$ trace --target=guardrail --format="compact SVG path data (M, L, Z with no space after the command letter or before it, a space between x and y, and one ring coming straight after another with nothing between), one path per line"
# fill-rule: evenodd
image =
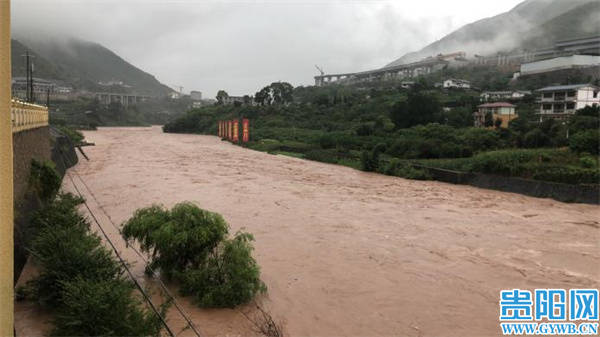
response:
M48 126L49 119L48 108L44 106L28 103L12 99L11 110L12 132L16 133L27 130Z

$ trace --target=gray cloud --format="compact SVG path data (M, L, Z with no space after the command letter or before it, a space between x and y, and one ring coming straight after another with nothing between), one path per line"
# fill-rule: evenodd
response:
M230 2L184 1L139 1L133 0L111 1L64 1L20 0L13 2L13 30L17 33L28 33L40 31L55 35L68 35L101 43L141 69L153 74L162 82L170 86L183 85L185 91L200 90L207 96L214 96L217 90L224 89L233 95L252 94L268 83L281 80L297 85L311 85L316 72L314 64L322 66L326 72L349 72L378 68L408 52L416 50L471 21L507 10L520 1L516 0L503 1L501 6L488 4L484 6L473 0L460 0L451 4L430 0L423 0L416 4L411 1L322 1L300 2L296 1Z

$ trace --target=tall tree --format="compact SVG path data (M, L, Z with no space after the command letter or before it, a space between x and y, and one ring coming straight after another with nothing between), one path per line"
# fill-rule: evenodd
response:
M222 105L224 104L224 100L229 97L228 93L227 92L223 90L219 90L216 96L217 102L217 104Z

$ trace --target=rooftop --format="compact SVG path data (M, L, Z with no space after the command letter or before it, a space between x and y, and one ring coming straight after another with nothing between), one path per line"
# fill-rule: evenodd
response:
M548 91L569 90L574 90L579 89L585 87L591 87L597 89L599 89L599 87L589 84L572 84L574 85L570 85L550 86L535 90L539 92Z
M478 108L491 108L508 107L514 107L516 106L512 104L507 102L496 102L492 103L486 103L478 106Z

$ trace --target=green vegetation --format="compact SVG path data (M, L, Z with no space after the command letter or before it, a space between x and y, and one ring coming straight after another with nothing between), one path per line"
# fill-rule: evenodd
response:
M249 302L258 293L266 291L266 287L260 279L259 267L251 254L253 237L251 234L239 232L231 239L226 238L228 231L228 226L222 216L199 208L191 203L186 202L177 204L170 211L157 205L137 210L134 216L124 223L122 235L128 242L135 241L139 242L141 249L151 255L148 267L153 269L158 266L163 274L180 282L182 294L194 296L197 303L203 307L230 307Z
M32 221L38 232L29 247L34 263L39 267L39 275L28 283L26 287L18 292L54 311L54 329L51 334L58 336L95 336L99 335L112 336L158 336L161 329L161 321L153 312L144 308L138 296L133 293L134 285L124 277L124 267L101 242L100 238L90 231L89 222L75 209L83 200L70 194L60 194L36 213Z
M29 180L29 185L40 199L44 203L51 201L59 190L61 183L61 178L57 172L54 163L47 161L42 162L32 159Z
M84 136L83 135L80 131L76 130L71 127L64 125L56 125L56 128L67 136L73 144L77 144L82 142L84 140Z
M597 165L584 167L578 164L581 158L595 156L593 162L597 162L600 107L590 107L579 111L567 121L546 120L540 124L535 115L535 101L530 97L516 103L519 117L511 122L508 128L502 128L490 121L491 128L474 128L472 114L479 102L479 93L470 91L434 89L428 78L420 78L412 90L403 89L392 82L358 86L299 87L292 90L292 98L283 103L274 103L257 106L216 106L193 110L163 127L165 132L179 132L215 134L218 119L244 118L251 119L250 142L244 145L252 149L277 154L286 154L311 160L337 164L415 179L430 179L427 173L406 162L432 159L481 161L506 153L519 157L523 153L560 149L560 159L536 163L534 159L518 160L518 167L507 171L489 169L484 165L475 165L461 168L470 172L484 172L518 176L542 180L575 183L597 183ZM436 165L438 161L430 161L427 166Z

